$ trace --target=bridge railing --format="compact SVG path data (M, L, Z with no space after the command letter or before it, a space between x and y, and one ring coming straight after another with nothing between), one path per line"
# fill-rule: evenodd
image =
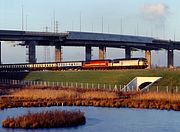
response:
M85 89L89 90L87 89L101 90L118 91L122 91L122 89L124 86L125 85L110 84L92 83L88 83L72 82L56 82L40 81L23 80L16 80L4 79L0 79L0 84L18 85L29 86L46 87L52 87L69 88L78 88Z

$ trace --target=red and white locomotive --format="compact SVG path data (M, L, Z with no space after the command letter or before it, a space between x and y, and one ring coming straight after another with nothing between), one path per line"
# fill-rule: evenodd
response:
M73 61L61 62L37 63L31 64L33 63L14 64L4 64L0 65L0 71L25 71L25 70L30 71L34 71L53 70L102 70L121 69L143 69L148 67L147 60L144 58L132 58L130 59L123 59L105 60L100 60L82 61Z

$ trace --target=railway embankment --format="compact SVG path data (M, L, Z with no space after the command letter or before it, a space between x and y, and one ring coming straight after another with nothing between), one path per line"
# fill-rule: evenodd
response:
M145 69L147 70L112 70L106 71L108 70L104 70L98 71L100 70L94 71L51 71L31 72L17 72L19 73L14 72L0 73L0 79L2 78L18 80L42 81L55 82L67 82L88 83L92 83L96 84L100 83L103 84L114 84L123 86L130 82L130 81L136 77L162 77L162 78L159 82L154 85L159 86L159 90L162 91L166 91L166 86L171 87L173 87L180 86L180 69L153 69L149 70Z

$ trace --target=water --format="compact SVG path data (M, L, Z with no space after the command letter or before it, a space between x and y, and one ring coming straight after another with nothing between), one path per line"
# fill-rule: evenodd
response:
M0 121L9 116L16 116L21 115L29 111L34 112L45 110L51 110L55 109L66 110L75 110L79 109L83 112L85 112L86 119L86 124L82 126L69 128L43 129L27 130L29 129L4 129L0 124L0 132L13 132L17 131L24 132L28 131L39 132L59 132L57 131L66 132L179 132L180 130L180 112L171 111L149 110L122 108L112 108L90 107L48 107L42 108L38 107L40 108L14 108L1 111L0 112Z

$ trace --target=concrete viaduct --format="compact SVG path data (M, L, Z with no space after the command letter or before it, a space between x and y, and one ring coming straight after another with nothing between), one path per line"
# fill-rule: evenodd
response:
M2 40L3 41L23 41L20 45L24 46L28 46L29 51L28 53L29 59L29 63L36 63L36 46L55 46L55 61L60 63L61 59L61 55L62 51L61 46L83 46L85 47L86 55L86 61L91 60L91 48L94 47L99 47L99 59L105 59L106 49L106 47L122 48L125 49L125 58L131 58L131 50L134 49L140 49L145 51L145 58L147 58L149 66L150 69L151 67L151 51L154 50L159 50L163 49L167 50L167 63L168 61L167 67L169 68L173 68L174 64L174 55L173 51L176 50L180 50L180 42L176 41L166 40L161 40L150 37L134 36L128 35L106 34L102 33L80 32L76 32L72 31L63 33L41 32L20 31L8 30L0 30L0 45ZM0 63L1 61L1 45L0 46Z

